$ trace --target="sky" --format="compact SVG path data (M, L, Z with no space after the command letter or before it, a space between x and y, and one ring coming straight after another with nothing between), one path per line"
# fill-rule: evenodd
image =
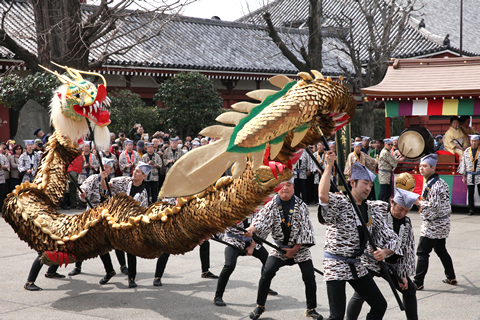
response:
M209 19L214 16L218 16L222 20L229 21L233 21L275 0L180 0L181 2L192 2L184 8L182 15L191 17L195 17ZM140 9L138 8L149 9L150 5L155 6L162 3L172 4L178 2L179 0L139 0L129 6L130 9ZM100 0L87 0L87 4L99 5ZM121 0L113 0L113 5L118 4Z
M189 5L188 5L182 15L203 18L210 18L213 16L217 16L226 21L232 21L241 17L258 8L269 1L265 0L199 0Z

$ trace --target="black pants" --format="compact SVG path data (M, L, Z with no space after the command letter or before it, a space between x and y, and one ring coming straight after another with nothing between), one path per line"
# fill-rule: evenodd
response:
M318 201L316 202L315 201L318 197L318 184L316 189L315 190L314 178L314 174L313 173L308 176L307 177L307 191L308 197L307 195L308 203L312 203L312 202L318 203Z
M403 297L403 301L405 308L406 315L408 320L418 320L417 305L416 292L416 288L412 281L407 276L408 286L407 290L402 290L399 285L397 281L393 280L394 285L397 290L400 291ZM361 312L362 306L365 300L356 291L348 303L346 320L356 320ZM383 272L381 272L380 276L385 279ZM375 275L371 272L372 277Z
M279 258L273 256L269 256L266 263L260 279L257 297L257 304L265 307L265 305L272 280L280 268L288 264L291 264L291 261L285 261ZM305 285L306 303L308 309L317 308L316 291L316 284L313 264L311 259L303 262L298 263L302 273L302 279Z
M318 192L318 188L319 184L313 184L313 196L312 201L314 204L318 204L319 202Z
M137 265L136 256L129 253L127 253L128 270L128 274L129 280L135 280L136 275L137 271L136 267Z
M228 281L230 276L235 269L237 260L240 254L239 250L227 246L225 249L225 263L223 268L221 272L217 283L217 287L215 297L219 297L222 298ZM253 251L252 255L261 261L262 265L261 273L263 273L264 267L268 257L268 252L263 246L258 249Z
M158 180L159 186L158 184L159 191L163 185L165 179L165 175L159 174L159 182Z
M204 241L200 246L200 257L201 263L202 273L205 272L209 271L210 265L210 261L209 257L210 253L210 245L209 241ZM163 276L170 254L166 253L162 253L158 259L157 261L155 274L155 278L160 277L160 278Z
M9 192L12 192L15 188L15 187L21 183L21 179L17 178L10 178L10 185L9 189L10 188Z
M469 210L470 212L474 212L475 207L474 205L474 201L475 185L468 185L468 204ZM480 196L480 184L477 185L477 191ZM475 176L472 178L475 179Z
M372 185L371 191L367 198L367 200L375 201L376 199L375 185Z
M105 254L100 256L106 270L111 270L109 271L105 271L108 273L112 271L114 271L111 258L110 257L110 253ZM125 254L122 250L115 249L116 256L120 266L125 266L126 264ZM79 261L75 263L75 267L79 268L81 269L83 262L84 261ZM112 266L111 267L106 265L108 264Z
M377 199L385 202L389 202L391 195L391 184L381 184L380 187L379 198Z
M308 201L307 182L307 179L303 179L295 178L294 183L295 195L299 198L301 193L301 198L306 204L310 203Z
M74 183L73 182L69 182L69 194L70 206L72 207L76 207L78 202L77 203L78 192L76 187ZM70 178L71 179L75 181L78 185L78 174L79 173L71 171L73 172L69 172Z
M145 181L145 185L148 195L149 199L151 196L151 203L153 203L157 202L159 190L159 182L157 181Z
M452 260L446 249L446 239L432 239L425 237L421 236L419 240L417 251L417 259L416 274L414 278L414 282L418 285L423 285L426 274L428 269L429 261L429 257L430 253L433 249L442 262L447 279L456 279Z
M27 280L27 282L35 282L38 275L41 269L43 264L41 263L40 258L42 254L41 252L38 252L38 256L34 261L30 270ZM59 267L59 265L52 265L48 267L47 273L52 274L56 273Z
M346 294L345 287L347 281L357 293L368 303L371 308L366 319L370 320L373 319L382 319L386 311L387 303L370 274L367 275L356 280L335 280L326 282L330 313L329 320L340 320L344 319L346 304Z
M9 185L5 182L5 183L0 184L0 211L1 211L3 204L7 194Z
M100 258L104 266L106 274L111 274L115 271L114 270L110 254L108 253L106 254L100 255ZM76 267L78 267L77 265L76 263ZM81 265L80 266L81 268Z

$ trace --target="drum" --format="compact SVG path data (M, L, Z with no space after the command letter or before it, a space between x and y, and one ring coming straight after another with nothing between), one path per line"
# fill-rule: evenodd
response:
M417 160L424 156L433 152L434 146L434 138L429 130L423 127L417 127L413 128L409 128L404 130L400 136L398 142L398 148L400 152L406 159L411 160Z

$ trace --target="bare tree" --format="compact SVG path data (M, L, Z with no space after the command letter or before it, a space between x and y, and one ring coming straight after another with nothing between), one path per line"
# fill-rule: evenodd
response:
M262 16L266 25L269 36L272 40L279 48L282 53L299 71L322 70L322 48L323 42L321 29L322 9L322 0L309 0L309 14L307 20L303 19L298 21L290 21L284 23L284 27L288 28L292 27L296 28L302 25L306 25L309 31L307 44L300 47L299 52L303 60L299 59L285 41L280 35L275 25L272 20L268 5L264 6ZM250 21L255 23L256 21Z
M13 19L14 6L19 4L12 0L10 5L4 9L1 15L0 36L0 45L8 49L15 54L18 59L23 60L32 73L40 71L39 64L55 69L51 61L79 69L86 70L99 67L111 56L125 54L137 45L147 41L160 34L163 26L176 16L183 7L194 0L149 1L121 0L99 0L97 5L83 5L80 0L31 0L35 34L31 34L37 45L37 53L24 47L15 37L16 29L7 26L15 25L15 21L9 24L9 19ZM91 55L95 51L95 58Z
M345 53L350 57L352 65L348 66L341 63L337 64L344 70L347 79L359 93L361 88L377 85L383 78L387 69L390 59L395 56L395 52L405 37L411 12L419 10L414 8L415 0L351 0L353 8L345 6L340 13L333 18L337 26L347 31L345 36L339 36L343 45L337 45L335 49ZM374 136L374 114L373 110L380 102L363 102L363 112L361 122L361 132L367 136ZM358 29L363 27L367 30L362 32ZM353 66L354 75L350 72Z

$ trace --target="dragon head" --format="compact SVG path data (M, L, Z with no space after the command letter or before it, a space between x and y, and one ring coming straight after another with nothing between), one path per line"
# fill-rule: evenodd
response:
M92 121L95 125L95 142L99 147L103 148L108 146L109 138L109 132L107 126L111 123L110 116L107 106L110 106L110 100L107 96L106 86L106 82L103 76L97 73L81 71L64 66L56 65L66 70L69 76L60 74L41 66L45 70L57 76L63 84L57 89L50 105L51 113L51 122L54 127L69 137L73 142L86 136L89 132L87 121ZM84 79L81 74L98 76L103 80L103 84L97 86L91 82Z
M270 179L268 184L264 184L265 179L257 179L256 184L269 187L282 182L277 177L277 170L284 180L290 177L293 163L292 156L298 150L321 141L321 135L329 137L345 125L352 121L356 107L355 99L343 85L329 78L325 79L319 71L312 70L313 77L308 73L302 72L297 75L303 79L298 81L279 75L271 78L269 82L282 90L258 90L247 93L248 97L260 101L259 105L242 100L231 107L236 111L222 113L216 120L230 126L216 125L205 128L199 134L219 139L216 142L190 152L176 162L167 175L160 195L169 196L191 195L203 190L213 183L232 165L232 178L237 179L245 170L247 161L252 161L251 170L255 172L270 168L276 181ZM285 176L281 173L287 168Z

